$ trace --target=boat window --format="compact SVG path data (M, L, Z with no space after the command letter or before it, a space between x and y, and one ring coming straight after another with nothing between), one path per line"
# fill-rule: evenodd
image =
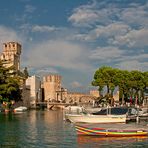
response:
M128 110L127 108L112 108L111 110L111 114L120 115L125 114L129 111Z
M107 113L107 109L103 109L97 112L91 114L95 115L106 115Z

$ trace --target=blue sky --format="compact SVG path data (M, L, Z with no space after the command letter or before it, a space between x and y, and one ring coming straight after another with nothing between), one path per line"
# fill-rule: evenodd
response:
M68 90L75 90L84 91L90 89L94 73L98 68L104 65L122 69L148 71L148 0L79 0L0 0L0 45L1 43L0 53L2 50L2 43L11 41L15 41L22 44L21 68L28 67L29 73L32 75L38 75L42 76L51 73L59 73L63 78L62 82L64 87L68 88Z

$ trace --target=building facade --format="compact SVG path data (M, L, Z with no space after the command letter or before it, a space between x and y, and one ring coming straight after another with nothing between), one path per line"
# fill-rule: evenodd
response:
M97 97L100 97L99 91L97 90L90 90L90 95Z
M36 75L29 77L26 79L26 88L30 89L30 107L36 107L36 103L39 102L41 102L42 98L40 97L42 96L41 91L41 80L39 76L34 76Z

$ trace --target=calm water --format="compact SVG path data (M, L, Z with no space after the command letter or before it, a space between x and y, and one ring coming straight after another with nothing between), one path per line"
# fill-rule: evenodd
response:
M29 112L18 114L0 114L0 148L103 148L114 147L112 148L119 147L131 147L135 148L144 147L148 147L148 138L146 137L126 138L102 138L85 136L81 136L77 137L73 124L63 121L63 118L62 111L27 111Z

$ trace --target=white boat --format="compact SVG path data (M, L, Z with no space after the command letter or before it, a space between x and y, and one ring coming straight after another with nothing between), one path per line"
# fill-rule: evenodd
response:
M127 119L127 113L128 109L126 108L117 107L119 108L114 107L116 108L104 108L101 110L100 110L97 112L89 114L87 113L83 114L85 113L79 114L66 114L65 117L67 119L71 122L76 123L80 122L85 123L125 123Z
M14 112L23 112L27 110L27 107L23 106L20 106L16 108L15 107Z
M64 108L65 113L72 114L79 114L83 112L85 111L83 110L85 110L83 106L68 106Z
M100 115L84 114L78 114L80 115L76 114L66 114L66 120L67 118L70 122L75 123L125 123L126 121L126 114L122 115Z

